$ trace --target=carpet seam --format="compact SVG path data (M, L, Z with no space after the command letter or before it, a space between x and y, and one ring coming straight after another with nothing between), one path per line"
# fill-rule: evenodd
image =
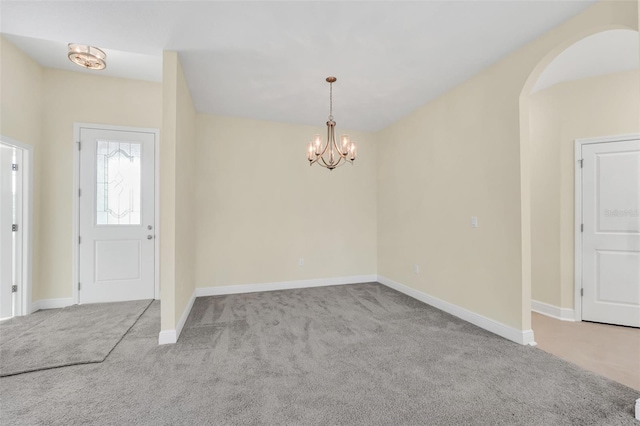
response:
M111 349L103 359L100 363L104 362L109 356L113 351L128 334L131 329L136 325L139 320L153 303L154 299L152 299L147 306L140 314L122 336Z
M115 343L111 349L105 356L102 360L96 361L87 361L71 363L50 367L46 367L33 370L24 371L13 373L0 375L0 377L9 377L24 374L55 369L73 366L82 365L99 364L104 362L113 351L128 334L131 329L136 325L139 320L153 303L155 299L152 299L142 312L138 316L132 324L126 331L119 340ZM34 325L34 326L27 330L28 331L38 325ZM14 337L11 341L16 339Z
M104 359L100 361L88 361L69 363L67 364L41 368L40 369L23 371L12 373L2 375L0 378L10 377L25 374L36 372L56 369L79 365L98 364L104 362Z

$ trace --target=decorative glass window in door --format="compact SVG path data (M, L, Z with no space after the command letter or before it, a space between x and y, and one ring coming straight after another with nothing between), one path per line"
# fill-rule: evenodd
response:
M97 189L96 194L96 216L98 225L139 225L141 218L141 143L130 142L97 141L96 156Z

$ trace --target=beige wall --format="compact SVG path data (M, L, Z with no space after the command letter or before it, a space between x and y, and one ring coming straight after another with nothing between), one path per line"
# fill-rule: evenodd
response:
M67 298L72 297L72 221L74 122L159 128L161 119L161 92L159 84L127 79L114 78L43 68L0 36L1 60L1 97L0 134L34 146L34 222L32 300Z
M519 329L521 325L520 200L517 85L510 81L508 70L500 72L485 73L416 111L406 118L379 133L378 138L380 160L378 167L378 274L435 297ZM471 216L478 216L479 227L473 230L470 225ZM420 273L414 274L414 265L419 265Z
M36 148L40 145L41 137L42 104L41 100L43 71L39 65L11 43L0 35L0 95L2 99L0 113L0 134L30 145Z
M531 96L532 200L532 299L564 308L574 308L574 139L620 135L640 132L640 70L625 72L561 83Z
M34 155L32 167L34 174L33 191L33 213L32 233L33 237L32 266L32 287L40 283L43 272L40 267L41 261L41 237L40 212L42 208L40 199L42 191L41 186L43 179L40 166L44 160L42 154L42 125L43 111L42 104L43 78L43 70L38 64L0 35L0 135L11 138L15 140L32 146Z
M615 27L637 28L637 2L601 2L525 46L444 95L380 132L377 136L380 160L378 167L378 274L520 330L530 330L530 287L529 182L528 123L524 120L521 133L520 94L535 83L535 78L557 53L572 43L600 29ZM479 228L470 227L470 216L479 216ZM420 265L420 274L413 274L413 264ZM528 115L525 104L524 117Z
M326 128L197 114L196 204L197 242L196 281L198 287L235 285L350 276L376 273L376 150L372 135L360 132L349 132L358 143L359 157L353 166L347 164L333 171L316 166L310 167L306 158L306 144L315 133L326 133ZM298 266L298 258L304 258L304 266Z
M39 284L33 288L33 300L72 297L72 260L73 174L73 150L77 148L74 140L73 126L76 122L138 127L160 128L160 84L142 81L89 75L80 73L50 69L45 69L43 98L44 110L41 172L43 177L41 184L41 266L43 272Z
M90 75L46 68L44 72L44 88L42 96L44 109L43 134L40 168L42 176L39 186L41 190L40 229L40 244L36 247L40 254L40 276L33 289L33 300L71 297L72 293L73 193L73 151L76 147L73 131L75 122L151 128L159 128L161 123L161 91L158 83Z
M161 330L174 330L194 290L195 249L194 194L195 166L195 112L189 91L177 53L168 51L163 53L162 114L162 130L160 144L160 273L161 299Z

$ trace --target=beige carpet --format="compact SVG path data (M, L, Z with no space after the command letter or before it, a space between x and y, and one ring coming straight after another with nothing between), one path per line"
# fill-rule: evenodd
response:
M532 325L539 348L588 370L604 376L640 391L640 329L636 328L586 322L571 322L558 320L533 312L532 317Z

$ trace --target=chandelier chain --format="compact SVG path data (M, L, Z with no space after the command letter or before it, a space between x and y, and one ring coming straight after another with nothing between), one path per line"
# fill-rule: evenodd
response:
M333 121L332 108L332 87L333 83L330 83L330 111L329 120Z

